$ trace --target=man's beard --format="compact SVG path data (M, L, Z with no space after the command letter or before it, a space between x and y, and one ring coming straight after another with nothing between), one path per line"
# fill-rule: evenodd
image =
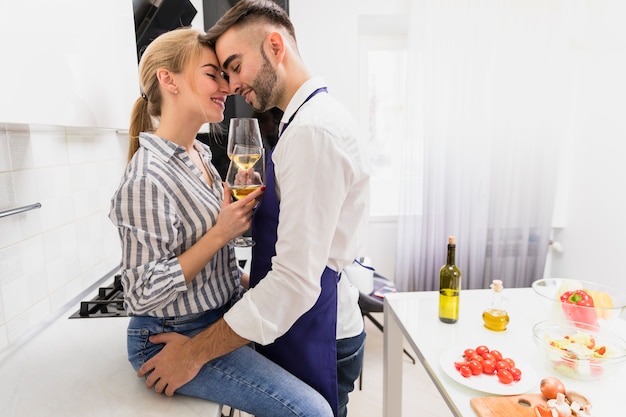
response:
M254 109L259 112L263 112L275 106L274 99L279 92L276 88L278 77L275 70L272 67L265 53L261 47L260 53L263 59L263 64L256 77L253 82L252 87L256 97L256 103L252 102L251 103Z

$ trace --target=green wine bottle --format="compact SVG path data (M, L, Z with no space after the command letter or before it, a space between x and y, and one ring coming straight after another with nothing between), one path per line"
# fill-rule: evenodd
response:
M440 271L439 306L439 320L445 323L457 323L459 316L459 304L461 285L461 271L455 264L455 237L451 235L448 239L447 261Z

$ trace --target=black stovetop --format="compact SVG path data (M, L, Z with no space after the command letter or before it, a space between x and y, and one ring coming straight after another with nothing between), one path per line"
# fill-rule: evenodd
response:
M110 286L100 287L97 294L93 299L81 302L79 310L73 314L68 318L91 318L114 317L127 317L123 303L123 289L121 283L121 275L116 275Z

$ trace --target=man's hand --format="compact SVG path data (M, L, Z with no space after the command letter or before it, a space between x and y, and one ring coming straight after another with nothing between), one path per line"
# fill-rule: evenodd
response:
M203 364L196 361L191 348L192 343L190 338L176 333L162 333L162 334L151 336L150 341L155 344L165 344L162 350L143 365L137 373L137 377L143 377L147 374L150 373L146 379L146 385L149 389L154 388L157 393L164 393L168 396L173 396L176 390L191 380L197 375Z
M143 377L150 373L146 379L146 386L150 389L154 387L157 393L164 393L168 396L173 396L176 390L193 379L205 363L231 352L247 344L249 340L242 338L231 329L223 318L222 318L192 338L174 332L158 334L150 337L152 343L165 345L162 350L143 365L137 373L137 377Z

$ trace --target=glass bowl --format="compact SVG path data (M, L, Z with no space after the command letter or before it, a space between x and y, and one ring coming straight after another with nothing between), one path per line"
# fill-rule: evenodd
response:
M597 380L616 371L626 360L626 341L607 329L594 328L583 323L574 323L567 321L558 321L548 320L537 323L533 328L533 338L535 343L544 356L554 369L563 375L574 379L585 380Z
M549 308L549 318L556 320L568 320L572 322L580 322L599 327L605 322L618 317L626 310L626 294L606 285L581 280L558 278L548 278L538 280L532 283L532 288L547 304ZM565 292L583 289L593 300L594 307L582 306L569 302L565 303L560 300Z

